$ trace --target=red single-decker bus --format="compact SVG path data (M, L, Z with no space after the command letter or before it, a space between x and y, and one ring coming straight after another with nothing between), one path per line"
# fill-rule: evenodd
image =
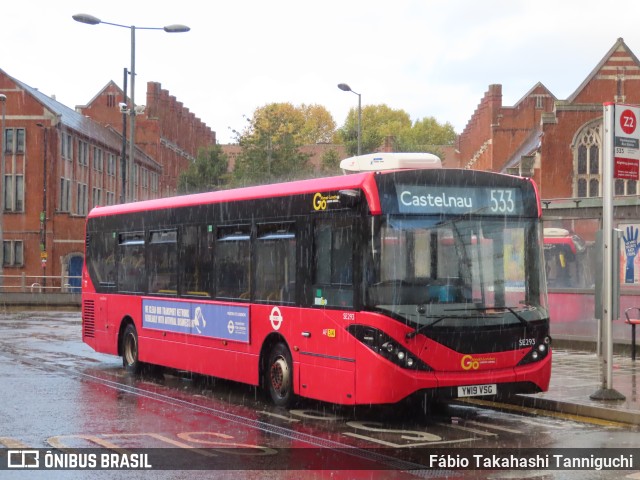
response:
M408 397L451 398L540 392L549 388L551 358L540 202L535 184L529 179L479 171L433 168L408 170L387 154L370 157L374 171L94 208L87 217L85 265L82 278L82 340L97 351L121 356L126 369L137 372L143 364L159 365L264 387L277 405L288 405L295 395L341 404L392 404Z

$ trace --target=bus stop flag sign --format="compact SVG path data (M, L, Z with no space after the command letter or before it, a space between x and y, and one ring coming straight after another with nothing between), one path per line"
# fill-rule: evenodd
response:
M614 163L613 176L615 179L630 180L640 180L639 170L640 150L640 129L637 122L640 118L640 107L635 106L616 104L615 109L614 138Z

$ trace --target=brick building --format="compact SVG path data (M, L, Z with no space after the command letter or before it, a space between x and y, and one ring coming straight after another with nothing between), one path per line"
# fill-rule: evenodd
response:
M464 168L527 174L537 181L544 199L602 196L601 162L603 102L640 104L640 61L620 37L573 94L564 100L557 99L543 84L538 83L513 106L502 106L502 85L491 85L459 137L457 163ZM616 180L615 195L637 195L638 191L637 182L632 180Z
M64 285L66 276L78 274L82 265L84 217L94 205L119 203L121 191L122 114L118 106L127 100L121 88L111 81L86 105L71 109L0 70L0 93L7 97L3 155L5 172L2 189L3 286L44 283L43 276L49 277L47 287ZM542 83L537 83L513 106L502 106L502 85L490 85L457 141L456 148L447 150L445 165L533 175L545 199L601 197L602 103L609 102L640 104L640 62L622 39L618 40L573 93L565 100L557 99ZM135 200L175 195L178 174L193 161L199 148L215 144L215 133L158 83L147 83L146 110L136 117ZM638 187L634 180L616 180L615 195L637 201ZM317 163L322 153L315 147L310 153ZM640 222L640 214L626 220Z
M6 97L4 104L4 180L2 184L2 214L0 218L2 237L2 291L15 291L25 287L68 290L78 288L80 276L84 254L84 224L87 213L95 206L120 203L122 190L122 117L118 105L125 100L121 90L111 81L87 105L74 110L0 70L0 93ZM174 194L178 174L195 156L199 147L215 143L215 134L156 83L148 83L146 112L137 117L134 171L134 199L142 200Z
M333 151L337 154L338 158L342 159L347 157L346 146L337 144L330 144L318 143L320 144L305 145L300 148L301 152L309 156L309 163L313 168L317 172L321 171L323 156L328 152ZM228 171L231 172L233 171L238 158L242 152L242 147L238 144L228 144L224 145L221 145L223 153L227 156L228 162Z
M166 90L161 88L161 84L156 82L147 83L146 104L144 111L136 116L135 144L164 167L160 180L159 190L162 197L171 196L177 194L177 180L180 173L188 168L195 159L200 148L216 144L216 133ZM111 81L86 105L76 107L77 111L105 125L111 126L121 132L123 123L123 115L118 107L120 103L128 103L121 88Z

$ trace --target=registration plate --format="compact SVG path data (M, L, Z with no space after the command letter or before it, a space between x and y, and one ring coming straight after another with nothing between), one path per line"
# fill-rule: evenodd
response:
M458 397L484 396L485 395L493 395L497 394L497 384L486 384L484 385L476 385L458 386Z

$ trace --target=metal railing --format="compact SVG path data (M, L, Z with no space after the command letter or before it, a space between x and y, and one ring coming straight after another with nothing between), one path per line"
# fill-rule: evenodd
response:
M81 277L64 275L57 276L29 275L23 274L16 275L1 275L2 281L0 288L0 293L80 293L81 288L80 283Z

